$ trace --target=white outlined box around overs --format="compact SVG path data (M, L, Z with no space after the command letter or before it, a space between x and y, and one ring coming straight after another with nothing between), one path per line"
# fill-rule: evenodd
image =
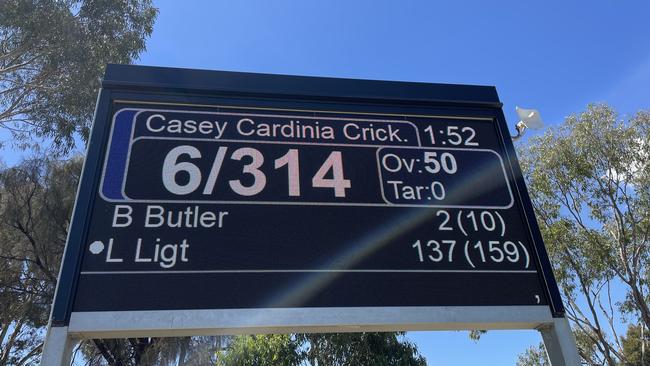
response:
M478 209L508 209L512 207L514 203L514 199L503 161L500 155L495 151L490 149L468 148L451 148L421 147L402 147L398 148L388 147L381 147L376 151L377 159L378 172L380 179L382 196L386 203L391 206L402 207L422 207L445 208ZM391 200L387 198L384 185L384 180L382 172L380 155L383 149L403 149L423 151L456 151L483 152L494 155L498 158L499 165L503 174L503 180L507 189L509 200L507 204L494 206L488 205L454 205L434 204L426 202L415 204L392 203Z

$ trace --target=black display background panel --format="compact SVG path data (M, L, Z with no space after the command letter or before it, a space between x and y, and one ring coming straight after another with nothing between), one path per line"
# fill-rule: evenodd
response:
M104 311L313 307L549 305L533 241L495 118L445 117L444 113L416 113L365 114L319 108L264 109L252 102L238 107L113 103L106 147L84 246L73 311Z

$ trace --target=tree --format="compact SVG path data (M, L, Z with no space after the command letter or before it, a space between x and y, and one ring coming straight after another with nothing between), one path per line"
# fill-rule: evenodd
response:
M82 165L81 156L66 160L58 160L39 156L23 162L13 167L0 169L0 366L34 364L40 355L59 268ZM101 339L85 341L80 349L90 365L142 365L167 364L178 359L194 360L210 353L201 337L191 338L165 338Z
M205 365L214 363L214 356L217 348L215 344L218 338L214 337L197 337L161 338L145 337L145 338L85 340L79 346L86 365L90 366L111 365L171 365L176 366Z
M370 365L387 366L395 365L406 366L415 366L426 365L425 359L419 354L415 345L404 338L404 332L392 333L385 333L370 332L364 333L316 334L301 334L298 338L303 340L309 345L304 354L311 365L326 366Z
M106 63L129 63L145 49L145 40L152 31L157 11L151 4L151 0L2 0L0 4L0 128L8 129L19 142L29 144L34 137L50 138L58 150L66 152L74 145L75 133L87 140L101 75Z
M521 355L519 355L516 365L519 366L550 366L550 363L548 359L544 345L541 343L535 347L530 347Z
M561 126L550 130L542 136L531 139L527 145L521 147L521 161L537 217L565 303L568 317L572 324L582 361L590 365L609 365L628 364L630 353L623 348L619 325L627 318L646 327L650 326L649 288L650 220L650 112L641 112L626 120L621 120L610 106L602 105L590 105L584 112L568 117ZM612 287L624 289L625 297L619 300L613 297Z
M301 364L303 358L300 353L301 342L295 336L275 334L269 335L249 335L233 337L225 352L218 354L216 365L221 366L272 366L277 365L292 366L296 366Z
M350 366L354 365L405 366L412 365L417 366L426 365L424 358L418 354L416 346L404 338L404 333L340 333L338 334L309 334L238 336L233 338L227 348L218 356L216 365L220 366L243 365L254 366L279 365Z
M87 140L101 74L106 63L130 63L145 47L145 40L151 32L157 12L149 0L2 0L0 4L0 127L9 130L20 147L34 146L37 138L52 141L54 152L64 153L73 147L76 137ZM63 163L40 156L10 169L2 169L0 181L0 296L2 303L0 318L0 364L31 364L40 354L43 335L65 241L81 163L79 158ZM145 353L142 349L153 349L166 342L144 341L111 341L97 340L96 344L106 357L125 354L138 361ZM113 346L121 342L133 345L119 350Z
M650 349L647 349L649 338L648 331L643 329L641 325L637 324L629 324L626 334L621 340L623 351L625 355L625 366L645 366L650 365L650 354L646 354L650 351Z
M31 364L40 354L43 339L42 328L46 325L51 301L56 283L58 270L67 234L68 221L73 204L82 160L78 158L60 162L40 157L24 162L20 165L0 171L0 290L1 303L0 324L0 365L14 365Z
M647 332L642 331L642 327L637 324L629 324L626 335L621 338L622 350L625 361L622 365L629 366L645 366L650 365L650 355L646 354L646 346L650 338ZM517 366L549 366L550 364L543 344L541 343L535 347L529 347L523 354L519 355L517 362Z

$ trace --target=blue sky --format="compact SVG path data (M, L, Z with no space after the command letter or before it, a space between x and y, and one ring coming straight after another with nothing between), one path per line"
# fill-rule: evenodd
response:
M588 102L608 101L625 114L650 106L650 23L647 19L650 5L641 1L539 2L512 1L508 2L464 1L449 2L428 1L156 1L160 14L146 53L141 56L140 64L273 73L394 80L495 85L503 102L506 116L515 121L514 105L539 108L548 123L560 122L565 115L582 110Z
M642 1L496 1L263 1L170 1L155 1L161 11L153 34L138 64L237 71L390 80L496 85L510 126L516 122L515 106L539 108L547 124L557 124L568 114L581 112L589 102L606 102L628 115L650 106L650 4ZM408 334L431 365L514 365L518 354L542 339L536 331L492 331L479 342L470 341L466 332L413 332Z

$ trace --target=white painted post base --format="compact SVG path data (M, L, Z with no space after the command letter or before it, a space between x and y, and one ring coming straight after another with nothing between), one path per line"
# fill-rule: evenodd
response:
M68 327L56 327L50 326L47 333L42 354L40 366L69 366L71 362L72 351L74 346L78 341L71 338L68 334Z
M538 329L541 333L544 342L548 357L552 366L572 366L579 365L579 356L575 340L568 321L566 318L553 318L554 322Z

